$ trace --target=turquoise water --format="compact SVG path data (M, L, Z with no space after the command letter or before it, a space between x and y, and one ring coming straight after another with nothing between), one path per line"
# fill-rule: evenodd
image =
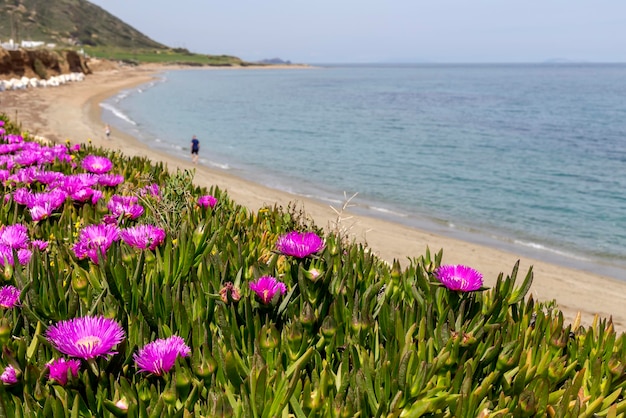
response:
M544 259L594 271L626 280L626 75L626 65L456 65L330 66L301 70L186 70L165 72L159 81L123 92L104 103L104 119L152 146L188 157L190 136L197 134L202 144L200 154L202 163L266 185L324 201L339 207L344 197L359 193L353 201L359 212Z

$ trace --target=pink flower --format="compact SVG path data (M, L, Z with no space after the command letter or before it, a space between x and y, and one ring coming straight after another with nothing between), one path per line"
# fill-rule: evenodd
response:
M27 248L29 239L26 226L19 224L14 224L0 227L0 245L5 245L10 248L13 249Z
M135 219L142 215L144 211L144 209L141 205L137 204L138 200L137 196L129 196L113 195L106 207L111 211L111 214L117 218L121 216L126 218Z
M217 199L211 195L204 195L199 197L197 201L198 205L205 208L209 207L213 208L217 203Z
M19 304L19 300L21 292L21 290L11 285L7 285L0 288L0 307L10 309L14 307Z
M39 240L32 240L30 243L31 247L34 248L38 249L39 251L43 251L47 249L49 245L49 241Z
M112 174L103 174L98 177L98 184L102 185L103 186L113 187L118 185L124 182L124 178L122 175Z
M134 248L141 249L149 248L150 250L154 250L158 245L162 244L166 236L166 234L164 230L153 225L139 225L123 229L120 232L121 239L128 245Z
M191 351L182 338L178 336L173 336L166 339L158 339L148 344L141 349L133 356L137 367L140 372L147 372L160 376L168 372L174 365L178 356L184 357L188 357Z
M79 234L79 241L73 245L74 254L80 259L88 257L96 264L99 262L98 257L100 254L103 258L106 252L113 242L119 240L119 230L117 226L108 224L101 224L97 225L89 225L83 228Z
M285 255L293 256L297 258L304 258L321 250L324 246L323 240L318 235L313 232L306 232L302 233L295 231L283 235L278 238L276 245L278 251Z
M146 186L141 189L140 190L140 195L143 196L152 196L157 198L160 197L160 189L158 184L157 183L153 183L151 184Z
M58 323L49 327L46 333L46 337L51 344L59 351L67 355L84 359L88 359L116 354L113 347L121 342L126 337L123 328L114 320L100 316L94 317L86 316L58 322Z
M97 174L103 174L109 172L113 167L112 162L107 158L102 156L92 155L88 155L83 159L82 163L82 167L87 171Z
M12 365L8 365L0 376L0 381L1 381L6 385L12 385L17 383L18 382L16 370L15 369Z
M460 265L442 265L436 269L434 275L448 290L467 292L474 291L480 289L483 283L482 278L482 274L468 266Z
M250 289L255 292L257 297L263 304L267 305L273 302L274 298L277 294L282 296L286 291L286 287L284 283L280 282L275 278L271 276L263 276L255 282L250 282L249 285Z
M50 379L54 380L58 383L63 386L67 383L68 377L68 370L74 378L76 377L80 368L80 361L76 359L67 360L64 358L59 358L48 363L49 375Z
M14 252L16 250L4 244L0 244L0 266L14 265ZM32 257L32 250L21 248L17 250L17 255L19 265L24 265L29 263Z

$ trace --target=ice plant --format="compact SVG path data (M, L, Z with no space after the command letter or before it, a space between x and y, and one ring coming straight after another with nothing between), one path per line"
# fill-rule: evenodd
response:
M286 287L284 283L280 282L275 278L271 276L264 276L259 278L256 282L250 282L249 285L250 289L254 292L262 303L266 305L270 304L274 298L279 292L282 296L286 291Z
M98 264L98 257L100 253L104 257L106 252L113 242L119 240L119 230L116 225L106 224L100 224L96 225L89 225L80 230L78 242L74 244L73 249L74 253L79 259L83 259L89 257L94 263Z
M112 174L103 174L98 177L98 184L104 186L113 187L118 185L124 182L124 178L122 175Z
M126 244L134 248L141 249L148 249L153 250L165 240L166 234L164 230L153 225L139 225L120 230L120 237Z
M46 333L46 337L51 344L59 351L69 356L76 357L88 360L98 357L116 354L113 347L121 342L126 337L123 328L114 320L99 316L96 317L86 316L58 322L56 325L50 326Z
M48 363L49 374L49 378L64 386L67 382L68 378L68 371L70 371L72 376L76 377L80 368L80 361L76 359L71 359L67 360L64 358L59 358Z
M82 168L89 172L97 174L103 174L109 172L113 167L112 162L107 158L102 156L92 155L88 155L83 159L82 164Z
M107 207L110 211L113 216L118 217L122 216L126 218L135 219L142 215L144 211L144 209L141 205L137 204L138 200L137 196L129 196L113 195L107 205Z
M6 385L12 385L18 382L16 370L15 369L12 365L8 365L0 376L0 381L1 381Z
M213 208L217 203L217 199L211 195L203 195L198 198L197 202L199 206L205 208L209 207Z
M19 304L19 300L21 292L21 290L11 285L7 285L0 288L0 307L7 309L10 309L14 307Z
M314 232L305 232L301 233L297 231L293 231L279 237L276 244L276 247L278 251L285 255L293 256L297 258L304 258L321 250L324 246L323 240Z
M27 248L29 239L26 226L19 224L14 224L0 227L0 245L5 245L12 249Z
M174 365L178 356L185 357L189 356L191 351L182 338L178 336L172 336L166 339L158 339L146 345L133 356L137 367L140 372L148 372L160 376L168 372Z
M447 288L454 291L470 292L480 289L483 283L482 274L470 267L463 265L442 265L435 270L435 277Z

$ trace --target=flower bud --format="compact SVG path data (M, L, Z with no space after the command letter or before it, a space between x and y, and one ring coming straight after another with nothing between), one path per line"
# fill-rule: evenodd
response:
M310 330L316 322L316 315L313 309L310 304L306 303L304 306L300 315L300 323L306 328Z
M206 353L200 361L199 363L195 364L193 368L195 375L202 379L206 379L212 376L215 372L217 368L217 362L210 353Z
M537 404L534 392L530 390L524 390L519 397L519 407L522 413L522 416L534 416L537 411Z
M115 405L119 410L123 412L127 412L129 407L128 400L127 402L126 398L121 398L117 403L116 401Z
M81 273L77 273L75 269L71 282L73 290L81 297L86 295L87 290L89 283L88 279L85 275Z
M176 389L181 399L186 399L189 393L189 389L191 384L191 377L189 374L188 369L181 367L177 369L175 375L176 385Z
M309 269L304 271L304 274L306 278L313 282L315 282L322 276L324 272L323 270L312 267Z
M323 321L321 327L321 331L324 336L328 338L332 337L336 332L336 323L334 319L330 316L326 316L326 317Z
M394 260L393 265L391 272L391 276L394 281L399 281L402 275L402 272L400 264L398 260Z
M280 341L280 335L274 324L269 324L262 327L260 331L259 342L261 348L267 350L274 349L279 345Z
M611 356L611 357L608 362L608 367L611 374L615 376L620 376L623 374L624 370L624 365L620 360L619 356L615 353Z
M173 406L175 405L178 398L177 395L176 390L173 388L169 388L163 392L161 396L166 404Z
M13 275L13 266L12 266L8 263L5 262L3 273L3 278L4 276L5 281L9 281Z

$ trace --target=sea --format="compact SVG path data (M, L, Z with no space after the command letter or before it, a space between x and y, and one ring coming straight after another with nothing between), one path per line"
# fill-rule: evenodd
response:
M104 120L150 146L189 159L191 135L197 135L201 142L200 163L267 186L321 201L339 209L347 200L355 212L626 281L626 64L599 64L547 63L543 64L480 64L318 65L302 69L187 69L162 72L155 81L121 92L102 103Z

